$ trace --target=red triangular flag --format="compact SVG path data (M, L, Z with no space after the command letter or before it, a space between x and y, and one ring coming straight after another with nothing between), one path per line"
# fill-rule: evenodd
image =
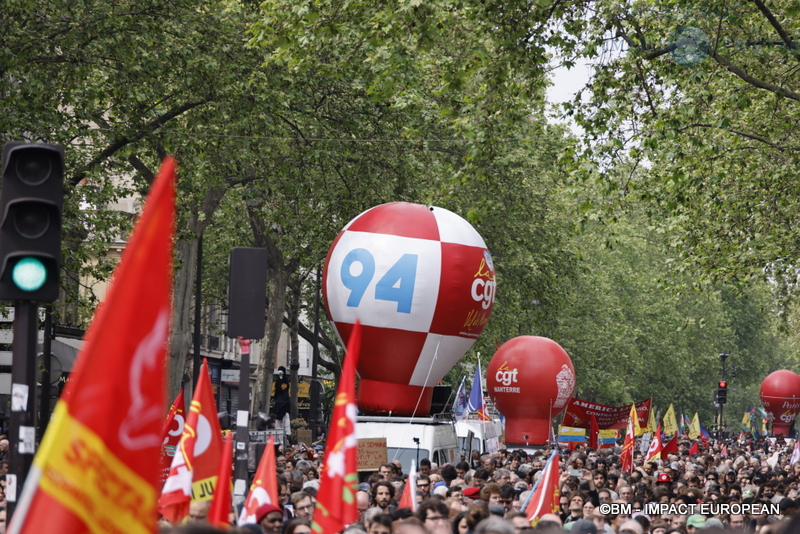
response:
M411 470L404 488L402 496L397 508L406 508L416 512L417 508L416 489L416 483L417 477L416 464L415 460L411 460Z
M598 443L599 427L594 413L591 413L590 425L589 434L590 432L589 441L589 447L595 450L598 450Z
M696 455L699 454L699 446L697 441L695 441L691 446L688 452L690 456L694 454Z
M11 533L72 532L121 532L141 534L154 532L162 437L167 344L170 318L175 207L175 163L172 157L165 159L111 282L106 300L98 309L74 368L34 461L7 532Z
M358 480L357 465L357 453L355 389L356 373L355 371L360 350L361 338L361 322L356 319L349 341L340 379L328 435L326 452L312 528L313 533L330 534L340 532L347 525L358 520L359 513L356 503L356 497Z
M278 498L277 477L275 453L274 440L272 435L270 435L268 441L252 483L248 496L241 513L239 520L239 525L243 525L249 523L256 523L256 511L262 505L267 503L278 505Z
M207 519L210 524L220 529L227 530L231 525L229 518L232 509L231 490L232 461L233 439L233 434L229 433L223 447L222 459L219 467L216 488L208 513Z
M173 402L167 415L162 431L161 482L159 489L160 490L169 475L170 467L182 434L184 426L185 416L184 388L182 386L176 398Z
M667 454L678 454L677 433L666 443L665 443L662 449L662 458L665 458Z
M537 521L542 515L550 513L558 513L559 505L559 469L558 454L556 449L553 453L545 466L541 477L534 492L529 498L529 502L524 512L528 520L532 522Z
M173 524L178 522L188 515L190 501L201 501L210 500L213 496L222 449L222 439L207 361L204 359L180 443L174 457L169 476L163 487L159 503L159 512Z

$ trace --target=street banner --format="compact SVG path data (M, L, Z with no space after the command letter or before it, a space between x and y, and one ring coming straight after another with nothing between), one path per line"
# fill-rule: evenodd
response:
M161 481L159 491L168 477L172 461L180 441L184 426L185 413L184 389L182 386L171 406L164 423L162 430Z
M631 409L631 405L616 407L608 406L590 402L575 398L571 398L567 405L562 422L563 426L589 428L592 414L595 414L599 429L626 429ZM649 398L635 403L636 411L638 417L636 423L637 428L646 427L649 417L652 399Z
M543 474L537 483L535 488L530 495L528 503L523 512L529 521L535 525L541 516L550 513L558 513L560 493L559 484L559 469L558 452L556 449L552 454L544 468Z
M674 436L675 433L679 432L679 429L675 412L673 404L670 404L668 409L663 418L664 428L664 433L668 436Z
M340 532L348 525L358 520L359 512L356 503L356 496L358 484L356 422L357 413L355 393L356 369L360 351L361 339L361 322L356 319L348 344L332 415L325 453L324 464L320 479L320 486L317 496L317 506L311 528L316 534L328 534Z
M278 493L276 464L274 440L273 435L269 435L268 441L261 459L239 518L239 525L243 525L249 523L256 523L256 512L261 505L266 504L273 504L278 505Z
M168 156L164 161L113 276L105 302L99 306L87 333L85 341L29 473L7 533L37 534L45 532L106 534L111 533L143 534L156 532L156 505L160 483L160 462L165 394L166 355L171 309L173 244L175 220L175 160Z

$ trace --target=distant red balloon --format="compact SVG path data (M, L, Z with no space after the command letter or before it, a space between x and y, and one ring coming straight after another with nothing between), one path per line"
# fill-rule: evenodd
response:
M499 348L488 365L486 382L488 393L499 411L506 419L506 443L513 445L545 445L549 439L552 421L565 408L575 389L575 372L570 358L560 345L548 338L533 336L521 336L508 341Z
M783 434L787 436L800 408L800 375L792 371L786 370L780 370L772 373L766 377L762 383L760 393L762 404L773 426L773 435Z

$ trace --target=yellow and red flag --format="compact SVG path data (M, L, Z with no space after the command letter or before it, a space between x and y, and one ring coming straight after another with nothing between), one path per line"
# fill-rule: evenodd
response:
M182 386L171 406L164 423L162 430L161 478L159 490L168 477L172 461L183 431L185 418L184 388Z
M650 443L646 459L646 462L654 461L660 459L663 448L663 439L661 433L661 423L659 423L656 431Z
M208 513L207 520L213 526L225 530L229 529L231 525L229 517L232 510L231 489L232 462L233 440L233 434L229 433L224 443L222 459L219 466L216 488Z
M94 534L121 533L139 534L155 532L156 505L160 480L159 470L162 439L167 341L169 331L172 282L172 257L175 220L175 161L170 157L165 159L113 277L106 301L99 308L87 333L86 340L27 478L24 489L8 529L8 533L77 532Z
M204 359L179 446L175 453L168 478L164 484L158 504L159 512L173 524L187 517L190 501L209 501L213 496L222 454L222 438L207 361Z
M246 500L239 518L239 525L251 523L256 523L256 512L261 505L266 504L271 504L278 505L279 494L278 493L276 464L274 440L271 434L250 487L250 491Z
M635 407L635 405L631 405L631 412L629 417L625 439L620 457L621 465L621 471L630 473L633 469L634 445L635 443L636 429L638 418Z
M361 323L356 319L349 341L343 366L329 430L324 462L317 499L317 505L311 530L318 534L329 534L342 531L344 527L358 520L359 516L356 500L358 478L357 469L357 454L355 389L356 369L361 343Z
M525 515L529 521L535 524L544 514L555 513L559 513L560 492L559 483L559 458L557 448L553 453L545 466L541 477L531 495L528 499L528 503L524 510Z

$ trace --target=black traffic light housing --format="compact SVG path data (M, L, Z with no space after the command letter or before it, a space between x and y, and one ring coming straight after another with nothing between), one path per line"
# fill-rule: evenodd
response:
M725 404L727 401L727 381L719 381L718 385L717 394L717 402L720 404Z
M265 329L266 296L267 274L267 263L268 257L266 248L235 247L231 250L229 258L229 299L228 330L227 335L233 338L240 337L244 339L260 339L264 337Z
M0 193L0 300L50 302L58 300L60 284L61 242L64 166L64 149L59 145L51 144L11 142L4 145L2 153L2 179Z

